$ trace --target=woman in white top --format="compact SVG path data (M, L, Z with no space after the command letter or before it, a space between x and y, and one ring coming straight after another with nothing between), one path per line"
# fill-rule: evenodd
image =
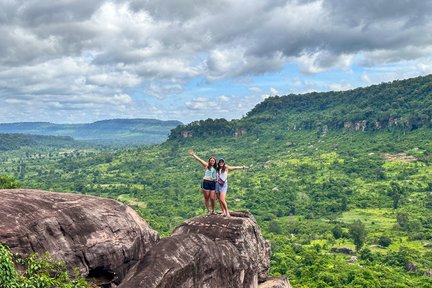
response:
M242 169L246 169L248 167L244 166L231 166L225 165L225 162L223 157L218 160L217 169L216 194L218 198L221 209L224 217L228 216L229 218L230 214L227 206L226 199L226 194L228 187L227 176L228 178L228 172L234 170Z

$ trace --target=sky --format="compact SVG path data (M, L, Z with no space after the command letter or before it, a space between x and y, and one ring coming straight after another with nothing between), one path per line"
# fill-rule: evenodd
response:
M242 117L257 104L270 96L335 90L340 91L432 73L432 1L428 0L221 0L139 0L133 1L111 0L0 0L0 122L7 123L13 122L44 121L56 123L85 123L112 118L152 118L164 120L179 120L184 123L211 118L237 119Z

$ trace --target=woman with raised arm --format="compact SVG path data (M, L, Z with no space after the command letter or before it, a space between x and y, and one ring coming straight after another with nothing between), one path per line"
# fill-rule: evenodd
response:
M205 170L205 174L201 186L201 190L203 194L204 198L204 203L207 209L207 214L215 214L214 209L215 211L215 199L216 177L216 157L210 157L207 162L206 162L196 155L194 151L190 150L187 152L199 162L201 163Z
M228 181L227 183L228 173L230 171L241 169L245 169L249 167L245 166L231 166L225 165L225 162L223 157L218 160L217 169L216 194L224 217L229 217L230 215L227 205L226 200L226 195L228 187Z

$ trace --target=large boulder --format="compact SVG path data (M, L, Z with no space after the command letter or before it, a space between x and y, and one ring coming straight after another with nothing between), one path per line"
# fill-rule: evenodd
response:
M245 271L247 268L241 258L236 248L228 241L216 243L205 236L201 234L186 234L173 236L163 239L150 250L140 262L131 269L126 278L119 287L127 288L130 287L144 287L148 288L155 287L161 288L182 287L243 287L244 277L233 277L233 271Z
M145 255L150 248L159 241L159 235L129 207L114 200L76 194L60 193L35 190L20 189L16 190L0 190L0 243L6 244L15 253L25 256L33 252L43 253L48 252L53 257L64 261L70 266L78 267L83 275L103 280L120 283L128 269Z
M259 282L266 280L270 262L270 244L263 238L256 220L247 212L231 212L232 216L227 218L220 215L201 216L186 220L183 224L176 228L170 237L163 239L146 254L143 260L133 267L119 287L125 288L132 287L227 287L257 287Z

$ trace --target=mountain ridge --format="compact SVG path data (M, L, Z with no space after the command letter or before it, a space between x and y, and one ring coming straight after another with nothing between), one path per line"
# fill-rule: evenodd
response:
M49 122L24 122L0 123L0 133L17 133L37 135L62 136L69 136L77 140L96 143L97 144L112 144L139 145L158 144L164 141L168 136L170 130L183 123L179 121L173 120L162 121L164 120L141 118L122 119L109 119L88 123L57 124Z

